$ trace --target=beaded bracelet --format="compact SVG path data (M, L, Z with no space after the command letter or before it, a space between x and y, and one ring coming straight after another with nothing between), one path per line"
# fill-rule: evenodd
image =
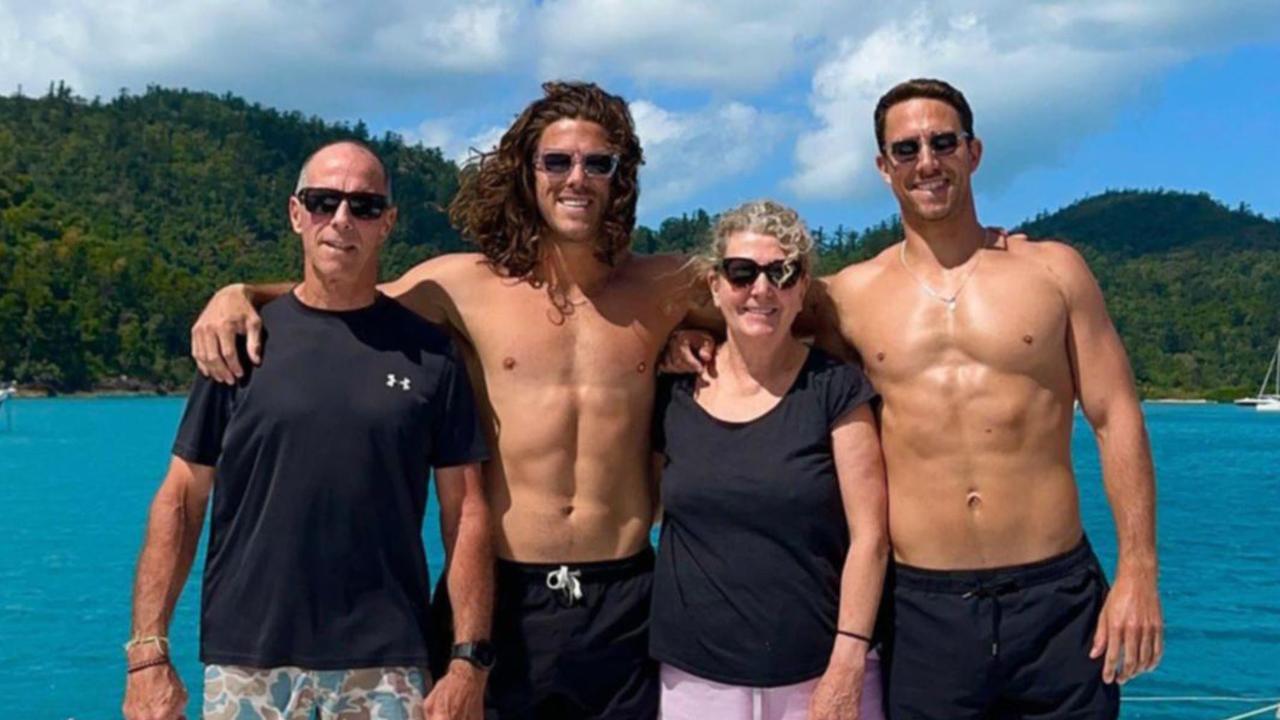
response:
M146 644L155 644L157 648L167 655L169 651L169 639L164 636L153 635L141 637L133 637L123 645L125 653L136 647Z

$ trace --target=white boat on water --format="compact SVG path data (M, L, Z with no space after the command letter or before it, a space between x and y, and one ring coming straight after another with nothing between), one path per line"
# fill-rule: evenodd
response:
M1255 410L1262 412L1275 412L1280 413L1280 398L1273 398L1264 400L1255 405Z
M1277 348L1270 361L1257 395L1250 397L1240 398L1234 401L1235 405L1246 406L1254 406L1259 410L1263 410L1262 405L1270 403L1280 403L1280 341L1277 341ZM1268 383L1272 383L1271 392L1268 392ZM1280 408L1269 408L1269 410L1280 409Z
M14 395L16 391L16 387L12 385L6 388L0 388L0 406L3 406L4 402Z

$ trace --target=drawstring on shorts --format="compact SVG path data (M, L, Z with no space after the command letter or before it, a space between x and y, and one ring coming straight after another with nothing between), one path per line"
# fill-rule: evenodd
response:
M993 657L998 656L999 646L999 627L1001 615L1001 609L998 596L1014 592L1020 589L1018 583L1012 580L1007 580L991 585L984 585L979 582L975 589L963 594L962 597L966 599L974 598L983 599L990 599L992 603L992 638L991 653Z
M582 571L576 570L570 570L567 565L561 565L558 569L548 572L546 579L546 585L550 590L562 593L565 604L572 606L583 598L580 579Z

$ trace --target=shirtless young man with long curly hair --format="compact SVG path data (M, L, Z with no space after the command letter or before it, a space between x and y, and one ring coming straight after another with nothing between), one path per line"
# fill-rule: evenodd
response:
M625 101L589 83L546 83L545 96L527 107L500 141L496 151L466 165L450 213L451 221L481 252L433 257L380 289L428 319L449 326L459 338L481 406L493 460L485 465L487 498L494 519L497 566L493 641L497 662L488 681L488 717L645 718L656 715L658 679L647 653L648 602L653 558L648 538L656 504L650 471L650 419L655 387L654 367L669 334L683 318L688 302L662 302L689 287L682 257L634 255L630 250L642 153ZM193 329L193 354L202 371L228 382L241 372L233 336L248 330L251 359L258 353L257 316L250 306L286 289L231 286L218 292ZM493 658L467 658L485 666Z

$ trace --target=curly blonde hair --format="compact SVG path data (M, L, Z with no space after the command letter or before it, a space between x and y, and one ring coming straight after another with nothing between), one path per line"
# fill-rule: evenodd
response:
M776 238L789 261L797 263L802 275L808 276L814 266L815 247L806 225L795 210L774 200L762 199L748 202L725 212L718 217L709 241L703 249L691 259L698 282L710 272L717 269L724 260L728 239L736 233L751 232Z

